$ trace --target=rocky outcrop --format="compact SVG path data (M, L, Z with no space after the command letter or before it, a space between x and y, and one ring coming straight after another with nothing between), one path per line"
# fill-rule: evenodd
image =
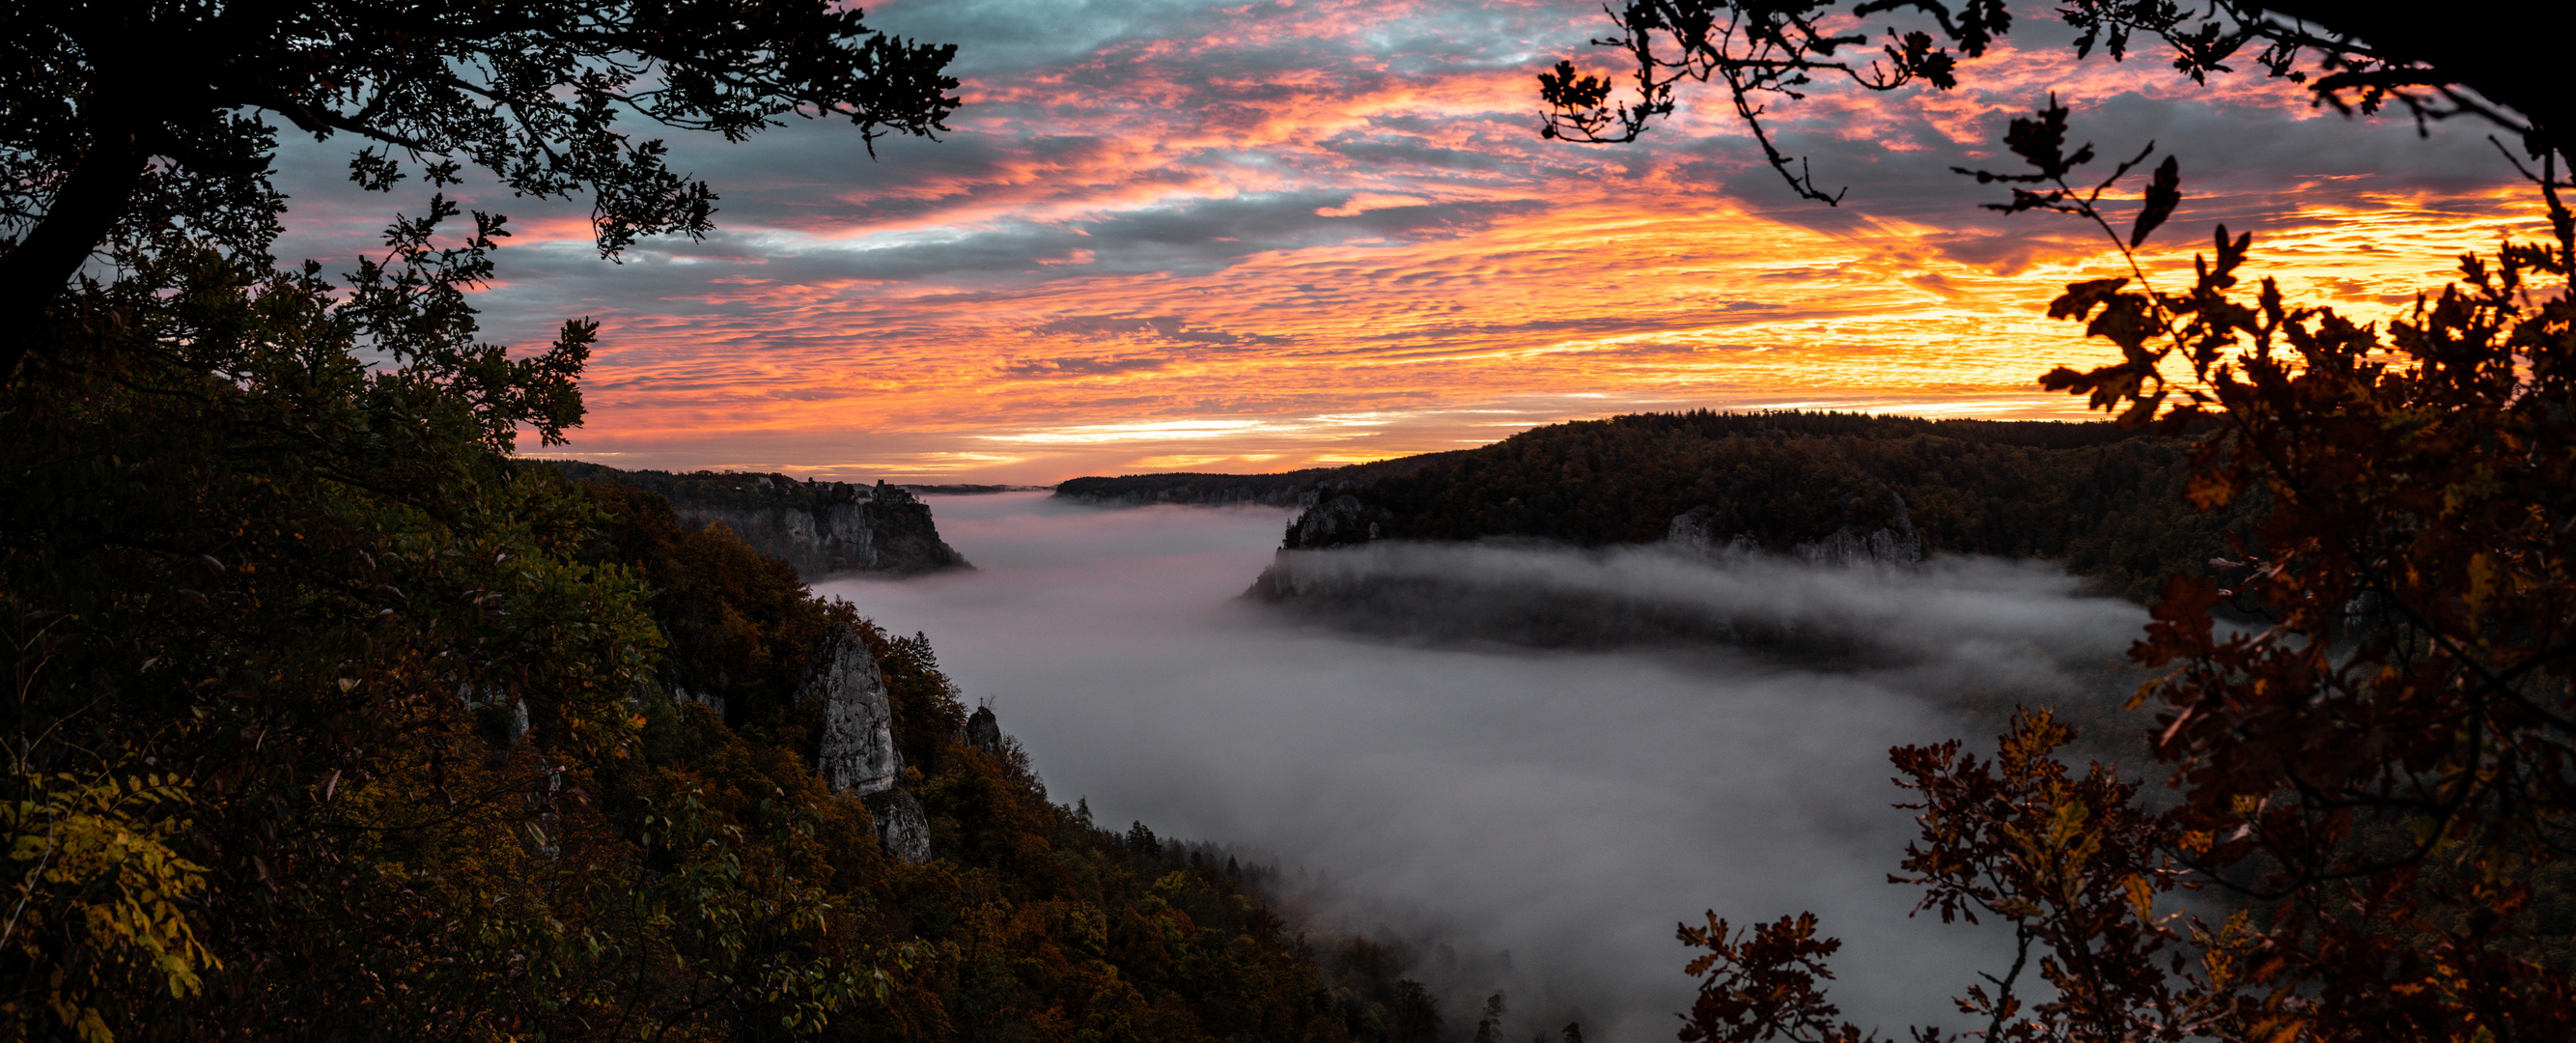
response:
M881 482L873 488L847 486L845 496L824 496L807 505L791 502L754 506L717 505L674 501L675 510L686 522L724 524L748 545L787 562L806 577L852 572L912 574L971 566L963 556L940 540L928 507L906 489Z
M1689 556L1711 560L1749 556L1760 552L1759 542L1747 534L1740 533L1730 536L1721 536L1716 528L1717 511L1703 504L1674 517L1668 527L1665 545Z
M1792 555L1809 563L1849 567L1869 565L1888 566L1904 566L1916 564L1923 558L1920 540L1910 530L1890 527L1861 532L1848 528L1840 529L1820 540L1799 543L1792 547Z
M1002 752L1002 737L997 718L988 705L977 709L968 719L965 728L968 744L988 754L999 756Z
M875 823L878 839L887 853L906 862L923 863L930 858L929 827L919 800L898 787L904 766L893 736L893 715L885 680L862 635L854 628L842 625L828 635L797 698L820 701L825 715L817 766L818 773L833 792L861 796Z
M554 465L574 479L615 482L650 490L668 498L680 519L692 525L722 524L752 548L785 561L806 579L853 572L908 575L973 566L940 538L929 507L905 487L879 481L875 486L794 479L782 474L628 471L575 461L557 461Z
M865 803L876 826L877 837L883 850L898 860L917 864L929 861L931 857L929 826L922 806L913 795L901 789L894 789L866 798Z
M892 789L899 779L902 766L892 733L893 716L885 682L861 634L855 629L843 625L828 635L797 698L820 701L824 710L824 725L817 771L833 792L854 792L862 797Z
M1316 549L1367 542L1381 535L1381 523L1371 517L1372 513L1357 497L1346 494L1312 506L1301 514L1291 526L1283 544L1290 549Z
M1295 568L1291 552L1363 545L1382 536L1382 524L1371 516L1384 513L1370 509L1355 496L1345 494L1310 506L1289 525L1273 564L1258 575L1244 596L1275 603L1315 592L1317 585L1312 569Z
M722 694L713 692L698 692L674 685L670 690L674 700L683 703L694 703L708 707L720 721L725 718L727 708L726 700Z
M1674 517L1668 528L1664 546L1688 556L1711 561L1742 560L1770 549L1782 550L1788 556L1812 564L1844 566L1911 566L1923 560L1923 541L1915 529L1902 496L1889 489L1894 512L1887 525L1866 529L1847 524L1812 540L1797 541L1784 548L1766 548L1749 532L1720 537L1718 526L1724 513L1704 504Z

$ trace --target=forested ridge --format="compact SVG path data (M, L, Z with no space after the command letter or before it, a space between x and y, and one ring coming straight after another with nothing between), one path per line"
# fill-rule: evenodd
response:
M577 481L606 481L652 491L678 506L754 508L784 506L802 510L865 501L873 495L867 484L794 478L782 473L719 471L674 472L651 469L623 469L577 460L558 460L546 462Z
M2253 515L2251 500L2211 514L2194 510L2181 495L2190 474L2188 441L2098 423L1954 420L1811 412L1700 412L1629 415L1538 427L1484 447L1332 471L1240 477L1237 486L1271 476L1328 489L1286 533L1283 548L1314 549L1384 539L1445 541L1524 536L1586 547L1661 542L1685 512L1721 543L1740 536L1764 550L1783 554L1837 533L1907 527L1925 552L2055 560L2110 594L2146 601L2170 574L2205 572L2208 559L2228 553L2223 533ZM1139 476L1116 480L1141 488L1160 478L1190 477L1195 485L1218 485L1217 476Z
M1118 476L1088 476L1071 479L1054 486L1055 497L1087 503L1129 506L1155 504L1309 506L1325 493L1382 476L1407 473L1464 451L1447 451L1358 464L1255 475L1181 472Z
M1842 530L1870 531L1909 522L1926 552L2053 559L2114 593L2143 600L2173 572L2194 571L2227 548L2218 533L2237 514L2201 515L2180 496L2189 473L2186 446L2098 424L1943 420L1816 413L1733 414L1701 411L1621 417L1541 427L1406 475L1383 478L1349 490L1388 539L1462 540L1496 536L1538 537L1583 546L1661 541L1678 515L1705 506L1707 530L1719 540L1744 535L1766 550L1783 552ZM1303 546L1292 526L1288 547Z

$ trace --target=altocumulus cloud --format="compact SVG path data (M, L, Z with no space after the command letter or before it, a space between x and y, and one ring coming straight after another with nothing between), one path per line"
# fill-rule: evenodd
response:
M2060 285L2125 269L2077 227L1978 211L1994 195L1948 168L2008 163L1994 143L2006 119L2056 93L2079 104L2078 136L2123 157L2150 140L2182 157L2186 197L2149 271L2182 273L2213 223L2258 231L2258 259L2375 319L2456 256L2530 223L2510 173L2470 129L2347 120L2312 110L2293 86L2242 75L2191 86L2149 54L2127 63L2071 62L2049 4L2021 4L2012 41L1973 65L1959 92L1827 90L1777 111L1780 141L1849 197L1833 209L1791 199L1722 107L1691 98L1674 122L1635 145L1586 149L1536 138L1532 72L1604 30L1597 6L1533 0L1271 0L1251 5L1145 0L897 0L870 8L873 23L916 38L957 42L966 106L943 141L883 140L874 159L847 126L794 120L739 147L673 134L674 160L724 193L716 238L643 244L620 266L593 255L581 205L506 198L469 183L467 204L511 213L520 232L483 304L495 340L539 341L570 316L604 321L592 372L621 393L600 397L575 450L614 449L628 462L705 453L793 471L829 465L857 440L970 443L989 432L1117 419L1271 418L1345 408L1355 400L1442 415L1580 393L1585 415L1647 407L1812 404L2050 416L2073 407L2031 385L2051 364L2088 362L2075 330L2037 318ZM1063 378L1029 382L994 359L1095 358L1102 354L1025 343L1028 329L1061 315L1157 315L1243 339L1236 353L1183 366L1075 367ZM344 258L372 249L387 209L419 209L413 196L362 196L338 181L346 150L289 136L290 257ZM1779 352L1677 355L1607 367L1566 361L1603 341L1635 338L1841 353L1835 369L1771 365ZM748 383L804 382L807 410L713 411L680 390L729 371ZM1224 446L1289 462L1453 448L1475 432L1425 423L1413 442ZM1063 477L1045 457L980 461L1021 482Z

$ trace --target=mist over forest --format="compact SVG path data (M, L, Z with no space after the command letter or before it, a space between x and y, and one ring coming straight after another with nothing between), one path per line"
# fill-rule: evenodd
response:
M1059 801L1083 800L1106 829L1141 821L1161 835L1227 844L1283 870L1274 899L1337 930L1407 939L1421 947L1410 975L1435 986L1456 1032L1494 989L1510 997L1509 1039L1582 1017L1588 1039L1665 1039L1693 991L1671 928L1707 908L1739 919L1812 908L1848 943L1837 1001L1863 1026L1945 1022L1956 968L2009 962L2008 937L1905 915L1913 895L1884 882L1912 828L1884 754L1890 745L1989 735L2013 702L2093 695L2145 616L2130 602L2076 595L2075 581L2044 565L1955 558L1917 571L1810 565L1774 558L1699 565L1650 549L1591 554L1542 545L1375 545L1332 553L1377 569L1444 576L1468 585L1451 606L1614 592L1642 603L1720 608L1875 635L1865 666L1690 645L1556 651L1447 640L1396 625L1374 632L1282 613L1238 596L1271 559L1286 511L1266 508L1086 508L1032 493L929 498L943 535L980 569L907 580L840 579L817 585L895 632L926 632L966 698L994 708Z
M2555 1043L2576 1036L2576 163L2563 38L2508 5L2136 0L1428 0L793 0L162 3L0 5L0 851L0 1042L1341 1043Z

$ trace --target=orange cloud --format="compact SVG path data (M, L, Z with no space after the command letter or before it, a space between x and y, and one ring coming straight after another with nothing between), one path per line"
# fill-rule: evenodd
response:
M1583 4L1468 7L1301 0L1182 11L1157 24L1102 28L1084 51L997 64L967 85L968 106L945 145L891 144L877 165L814 130L724 182L726 231L706 244L645 244L618 267L592 261L578 215L529 221L484 305L496 329L541 329L567 314L605 320L574 455L649 466L749 466L843 476L1034 481L1116 470L1289 468L1480 444L1534 423L1644 409L1796 406L1962 415L2076 417L2077 402L2037 392L2037 373L2106 356L2043 309L2064 283L2127 272L2098 231L2050 214L1998 218L1974 204L2001 197L1946 170L2010 161L1993 141L2003 119L2054 92L2078 104L2077 135L2124 159L2151 140L2182 159L2186 206L2141 259L2160 284L2179 284L2216 223L2257 232L2254 266L2297 297L2384 320L2468 252L2534 230L2538 209L2469 132L2418 143L2409 127L2319 114L2295 87L2246 75L2193 86L2151 55L2076 63L2035 27L1971 67L1959 92L1823 90L1775 113L1781 140L1852 197L1832 210L1790 199L1716 97L1700 95L1644 143L1593 149L1538 140L1532 72L1603 29Z

